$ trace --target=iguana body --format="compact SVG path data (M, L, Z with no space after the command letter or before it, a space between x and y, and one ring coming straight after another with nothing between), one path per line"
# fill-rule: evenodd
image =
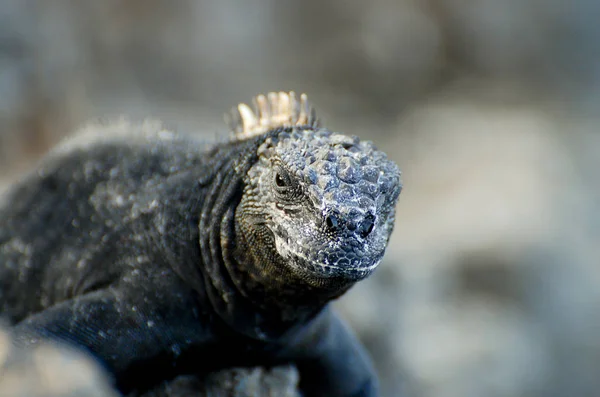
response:
M48 156L36 172L14 187L0 203L0 313L13 323L15 335L23 343L34 343L39 338L58 338L87 348L111 370L121 391L142 390L177 374L210 371L224 367L294 362L301 373L301 388L309 395L343 396L376 394L376 376L362 347L326 304L373 271L381 259L393 226L394 208L400 189L399 170L369 143L321 129L305 99L282 93L256 97L256 113L243 104L233 114L232 127L236 135L230 141L210 146L147 123L139 126L117 123L68 141Z

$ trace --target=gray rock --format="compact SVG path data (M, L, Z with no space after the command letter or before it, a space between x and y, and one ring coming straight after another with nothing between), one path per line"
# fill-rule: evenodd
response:
M109 386L109 379L97 363L85 354L67 347L49 343L44 343L28 349L13 346L9 334L0 329L0 396L5 397L117 397L117 393Z
M17 347L12 344L9 333L0 328L0 397L118 397L119 395L110 385L110 379L100 366L89 356L68 346L47 342L27 348ZM272 368L234 368L204 375L181 375L172 380L167 381L144 393L132 393L127 397L185 397L189 396L208 397L300 397L298 390L299 373L294 366L280 366Z
M165 383L152 390L140 395L133 394L127 397L186 397L191 395L201 397L300 397L297 387L299 379L297 370L292 366L283 366L270 369L260 368L237 368L225 370L202 377L192 375L180 376L171 381Z

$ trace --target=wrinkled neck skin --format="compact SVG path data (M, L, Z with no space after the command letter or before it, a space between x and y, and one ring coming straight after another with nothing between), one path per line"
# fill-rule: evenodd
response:
M258 219L253 219L253 215L247 211L243 202L237 207L234 224L237 245L230 259L225 261L227 267L237 288L241 294L263 313L267 313L271 319L284 324L304 323L320 311L328 302L344 293L352 284L339 280L316 279L310 278L305 274L299 274L293 271L291 266L277 253L273 236L270 230Z
M312 280L303 275L293 273L283 259L276 253L274 239L259 215L255 215L245 206L243 196L245 174L255 160L257 143L245 142L244 155L239 157L239 150L233 150L229 159L225 154L215 178L207 188L207 193L200 216L200 242L206 291L214 310L234 330L254 339L272 341L279 339L316 316L328 302L344 293L352 284L338 280Z

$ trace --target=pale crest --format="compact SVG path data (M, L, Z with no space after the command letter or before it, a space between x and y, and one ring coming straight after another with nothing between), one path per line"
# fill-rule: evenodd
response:
M258 95L253 100L253 109L243 103L232 109L231 112L225 115L225 119L234 134L234 138L240 140L247 139L264 133L275 128L286 127L301 126L315 128L319 126L319 122L314 109L308 101L306 94L301 94L299 100L294 92L292 91L288 93L284 92L271 92L266 95Z

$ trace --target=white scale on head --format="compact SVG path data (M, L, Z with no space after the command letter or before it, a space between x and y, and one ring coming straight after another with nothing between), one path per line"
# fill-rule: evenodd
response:
M301 94L299 99L293 91L289 92L271 92L266 95L259 95L253 99L253 105L254 109L243 103L240 104L229 113L225 115L226 121L234 134L234 139L239 140L244 140L264 133L272 129L284 127L302 126L315 128L319 127L319 120L317 119L315 111L308 101L306 94Z

